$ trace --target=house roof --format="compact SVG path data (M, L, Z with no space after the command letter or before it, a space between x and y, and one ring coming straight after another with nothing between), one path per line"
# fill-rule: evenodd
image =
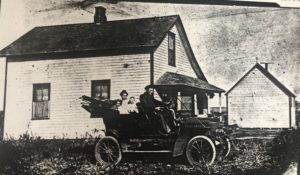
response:
M70 24L64 25L46 26L36 27L0 51L0 56L12 56L19 57L52 53L58 54L65 53L72 53L78 56L81 53L91 53L104 54L111 53L116 54L148 52L154 51L160 44L171 28L175 25L177 26L179 34L185 44L183 44L187 53L191 65L198 77L206 81L206 78L197 62L189 42L179 15L171 15L173 16L168 16L123 20L109 21L104 24L97 25L93 23ZM24 59L30 59L26 57Z
M196 78L180 74L169 72L165 72L155 83L154 85L161 86L186 86L202 90L204 91L218 93L224 92L226 91L222 89L210 84L206 81Z
M286 87L279 81L268 71L263 67L260 64L256 63L241 79L228 90L225 94L226 95L234 89L246 76L256 68L262 73L274 84L287 95L292 97L296 97L295 94L294 94Z
M60 25L36 27L2 50L0 51L0 55L5 56L52 53L72 52L81 51L100 51L127 48L131 49L138 48L146 48L150 49L159 45L165 35L174 24L179 17L178 14L174 16L168 16L148 18L133 19L127 20L109 21L104 24L87 23Z

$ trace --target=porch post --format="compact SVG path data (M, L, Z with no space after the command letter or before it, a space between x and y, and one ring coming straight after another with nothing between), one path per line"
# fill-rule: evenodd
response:
M194 94L194 114L197 115L199 114L198 107L198 106L197 103L198 105L197 98L197 94Z
M177 96L177 110L181 110L181 92L178 91Z
M209 94L206 93L207 101L207 114L210 114L210 109L209 106L210 108L209 101L209 97L210 99Z
M222 105L221 102L222 104L221 93L219 93L219 94L219 113L222 113Z

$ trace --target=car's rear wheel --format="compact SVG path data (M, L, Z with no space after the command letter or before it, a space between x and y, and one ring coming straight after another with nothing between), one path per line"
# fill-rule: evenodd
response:
M216 157L216 149L211 139L206 136L194 136L188 143L186 149L186 156L188 163L194 166L207 165L211 165L214 161Z
M101 138L97 144L96 143L95 152L95 157L97 161L98 161L100 165L105 166L117 165L121 160L122 156L120 148L118 142L115 138L110 136L106 136L106 137Z

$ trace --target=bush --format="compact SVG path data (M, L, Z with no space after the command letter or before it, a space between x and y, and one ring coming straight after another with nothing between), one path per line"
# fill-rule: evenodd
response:
M31 137L27 134L23 134L18 140L9 140L0 142L0 174L55 174L60 173L64 174L67 172L73 172L77 170L78 166L77 164L79 163L89 162L89 164L95 164L94 153L94 147L97 140L93 138L85 139L61 139L43 140L39 138L35 138Z
M274 156L274 161L277 161L282 163L280 164L287 166L292 162L298 162L300 159L300 130L292 130L288 131L283 131L278 137L274 139L272 149L270 150L270 154L273 158Z

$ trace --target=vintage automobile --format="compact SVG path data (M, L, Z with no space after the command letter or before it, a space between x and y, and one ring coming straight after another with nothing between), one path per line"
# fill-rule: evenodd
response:
M125 114L120 114L114 107L115 101L95 99L87 96L82 96L82 107L92 114L102 117L105 127L105 137L100 139L95 148L95 155L96 159L101 165L106 166L116 165L122 160L122 153L131 152L167 152L172 153L173 157L184 156L190 165L196 166L203 165L211 165L216 159L225 158L229 155L231 147L230 141L225 128L220 122L211 120L207 118L201 118L193 116L189 114L180 113L180 111L175 111L174 121L176 126L174 131L167 134L157 132L157 127L155 123L143 110L143 108L139 105L139 113ZM160 111L169 115L170 115L167 105Z

